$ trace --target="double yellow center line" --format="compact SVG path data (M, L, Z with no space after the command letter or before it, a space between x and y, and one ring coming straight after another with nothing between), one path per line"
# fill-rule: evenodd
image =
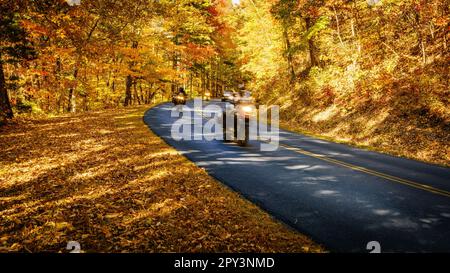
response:
M354 170L358 171L385 179L394 182L436 194L447 197L450 197L450 191L443 190L424 184L393 176L369 169L348 163L328 157L324 155L314 153L306 151L300 148L295 147L282 143L278 144L288 150L301 154L312 157L331 163L345 167ZM259 140L264 142L263 140L259 139ZM203 112L202 115L203 118Z
M301 154L319 159L328 162L348 168L354 170L369 174L375 176L383 178L387 180L406 185L412 187L430 192L436 194L448 197L450 197L450 192L443 190L435 188L431 186L415 182L386 174L355 165L338 160L328 157L324 155L314 153L306 151L300 148L295 147L280 143L279 145L283 147L288 150Z

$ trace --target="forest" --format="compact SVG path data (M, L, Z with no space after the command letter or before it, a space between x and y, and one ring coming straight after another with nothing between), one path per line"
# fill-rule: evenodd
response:
M450 111L449 62L450 17L449 0L38 0L0 0L0 252L71 252L70 244L77 243L81 252L183 253L188 252L238 253L331 252L449 252L450 220ZM252 93L252 104L279 106L280 126L276 151L260 151L261 138L244 142L215 140L175 140L170 129L177 121L173 113L192 106L192 99L211 94L212 98L201 103L219 107L220 112L235 102L234 116L237 121L239 101L221 101L222 95L244 88ZM182 108L174 108L171 99L183 87ZM211 113L200 109L197 121L201 125ZM245 126L254 108L240 116ZM156 256L147 265L169 260ZM292 255L295 267L300 260Z
M167 101L177 87L184 87L192 98L209 91L217 98L227 89L233 89L244 82L261 103L280 105L285 126L357 144L381 147L412 146L406 156L443 163L449 158L435 153L421 155L416 142L430 151L448 141L450 116L449 74L448 70L449 6L447 1L401 0L233 0L143 0L133 1L99 0L92 1L74 0L25 0L13 1L1 0L0 61L0 93L1 123L23 114L54 115L122 107ZM400 128L406 128L409 139L398 133Z

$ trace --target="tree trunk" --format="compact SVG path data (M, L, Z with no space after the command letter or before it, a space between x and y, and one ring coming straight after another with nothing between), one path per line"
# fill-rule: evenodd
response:
M146 93L145 91L145 104L149 104L151 99L150 95L152 94L153 84L152 82L151 84L149 84L147 91ZM154 93L156 93L155 91Z
M56 81L55 86L58 92L57 91L56 109L57 113L60 113L63 99L63 92L61 92L61 78L62 64L60 58L57 58L56 64L55 67L55 77Z
M125 97L124 106L128 106L132 104L132 93L131 88L133 84L133 77L130 75L129 74L126 78L126 84ZM133 49L137 49L138 45L139 44L135 41L133 41L131 47ZM129 64L130 68L133 68L134 62L130 62Z
M203 69L201 72L201 88L200 93L202 94L200 94L202 97L205 92L206 84L205 76L205 72Z
M426 63L427 58L426 53L426 46L425 39L426 39L423 34L421 28L421 20L419 12L415 11L415 17L416 31L418 39L418 44L420 48L422 57L422 65L423 67Z
M357 5L356 1L353 1L353 4L351 8L351 12L352 16L350 19L351 31L353 40L356 42L357 49L359 54L361 54L361 44L360 39L356 36L358 36L357 31L357 27L359 24L359 17L358 12ZM354 63L356 63L356 60L354 60Z
M88 97L87 94L84 94L83 97L83 110L85 111L89 111Z
M193 94L193 76L191 71L190 76L190 83L189 92L192 97Z
M137 91L137 80L134 80L133 85L134 97L135 99L134 100L136 105L136 100L139 106L140 104L141 106L141 101Z
M129 74L126 78L126 86L125 99L124 106L128 106L131 105L132 96L131 94L132 80L132 76L130 75Z
M139 82L139 87L140 95L139 93L140 99L140 101L144 104L145 104L144 93L143 94L142 82Z
M287 60L290 77L290 82L292 83L295 81L296 77L295 68L294 70L293 61L293 57L291 49L291 45L287 30L287 27L283 27L283 36L285 41L286 57Z
M173 56L172 63L172 67L174 71L178 71L178 57L176 52L175 51ZM178 91L178 83L177 83L172 80L171 85L171 95L173 95L177 93Z
M115 76L114 76L112 81L111 88L113 96L115 96L116 92L115 83ZM121 105L120 104L120 97L117 101L113 100L113 104Z
M313 37L311 37L308 41L309 52L310 62L310 67L313 67L318 65L317 54L317 49L315 45ZM313 25L312 21L311 23L311 18L307 17L306 16L305 21L307 29L310 29Z
M337 33L341 46L344 46L343 40L341 35L340 24L339 18L335 7L334 4L332 7L333 9L336 22L337 28Z
M2 120L9 119L13 118L13 113L11 105L9 99L8 92L6 86L6 82L4 74L3 65L2 61L1 60L1 55L0 58L0 122L2 122Z
M76 104L74 92L75 91L73 87L72 86L69 90L68 103L67 111L70 113L74 113L76 110ZM74 76L75 81L77 79L78 71L78 67L75 67L73 76Z

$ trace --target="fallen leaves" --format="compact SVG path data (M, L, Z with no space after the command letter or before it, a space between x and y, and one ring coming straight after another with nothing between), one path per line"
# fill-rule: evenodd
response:
M151 132L142 121L142 115L146 109L142 107L82 114L74 116L40 119L0 128L0 252L18 251L23 252L64 252L68 241L79 241L83 252L315 252L324 250L304 236L289 229L277 222L257 207L223 186L168 146Z
M429 117L418 115L405 115L402 111L388 107L372 107L368 109L358 109L346 114L341 108L332 115L324 115L328 110L313 104L307 106L297 105L287 108L281 115L281 126L290 130L335 142L348 144L384 153L445 166L450 166L450 128L447 122L435 122ZM316 119L319 115L322 119ZM290 114L294 113L295 117Z

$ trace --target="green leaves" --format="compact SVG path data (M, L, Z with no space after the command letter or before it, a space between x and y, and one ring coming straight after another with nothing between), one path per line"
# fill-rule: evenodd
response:
M306 40L309 40L317 35L318 35L319 32L325 29L329 26L330 22L330 18L327 16L320 16L316 21L313 26L308 29L305 34L304 37Z
M21 16L19 13L12 11L4 11L0 16L0 62L3 61L10 63L18 62L23 59L30 60L35 58L35 52L29 39L28 34L21 24Z

